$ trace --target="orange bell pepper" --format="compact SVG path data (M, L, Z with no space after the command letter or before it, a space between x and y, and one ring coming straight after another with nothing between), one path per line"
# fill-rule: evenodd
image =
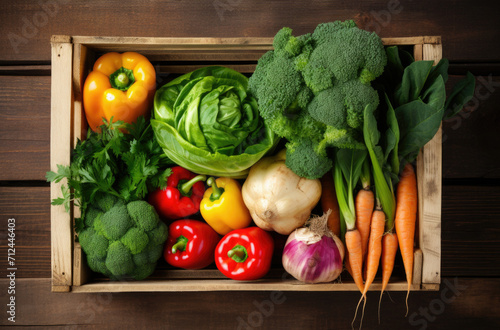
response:
M92 72L87 76L83 90L83 104L88 123L92 130L98 132L104 118L109 122L112 117L114 122L120 120L129 123L135 122L139 116L148 116L152 106L156 85L156 74L153 66L145 56L134 52L127 52L122 54L111 52L100 57L95 63Z

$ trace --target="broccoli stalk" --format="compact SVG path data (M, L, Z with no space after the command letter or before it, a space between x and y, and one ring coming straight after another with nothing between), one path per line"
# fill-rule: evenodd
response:
M359 29L353 21L337 21L318 25L313 33L295 37L289 27L282 28L275 36L273 44L274 48L259 59L255 72L249 80L249 90L258 100L259 110L267 125L279 136L287 139L287 166L298 175L311 179L318 178L332 168L332 162L328 155L336 148L365 149L362 132L363 122L363 111L367 105L376 109L379 103L378 93L370 85L371 81L382 74L387 61L386 55L381 39L374 33Z

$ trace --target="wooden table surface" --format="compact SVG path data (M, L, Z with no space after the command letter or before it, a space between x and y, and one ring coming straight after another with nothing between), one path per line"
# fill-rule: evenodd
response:
M365 1L313 0L295 2L224 0L196 1L181 0L89 1L49 0L5 0L0 3L0 184L0 303L0 324L10 326L47 326L77 328L115 327L120 328L164 327L173 329L188 328L246 329L253 328L348 329L359 295L353 292L284 292L280 300L271 303L271 292L142 293L83 294L50 292L50 206L49 185L45 180L45 173L49 170L50 120L50 37L55 34L105 36L198 37L271 37L283 26L290 26L297 35L312 31L317 23L355 18L359 25L384 37L441 35L443 44L443 56L450 60L450 86L470 70L476 77L477 87L472 101L458 117L443 123L442 282L439 292L412 292L409 302L409 316L405 318L404 292L392 292L382 305L380 326L377 320L378 292L370 292L363 325L365 329L487 329L500 327L500 143L500 23L500 4L496 1L369 0ZM9 218L16 218L16 277L15 281L16 323L8 321L9 286L7 256L7 231Z

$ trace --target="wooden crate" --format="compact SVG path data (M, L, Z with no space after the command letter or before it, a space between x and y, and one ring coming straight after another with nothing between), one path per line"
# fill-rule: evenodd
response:
M208 64L222 64L244 73L252 73L257 61L264 53L272 48L272 38L164 38L53 36L51 42L52 47L51 126L51 170L57 170L56 164L69 164L71 151L74 147L78 138L82 138L86 130L86 124L82 106L82 85L95 60L100 54L110 51L136 51L148 57L154 64L159 77L173 73L180 74ZM257 281L243 282L227 279L215 269L190 271L186 270L165 271L163 277L138 281L97 281L92 279L80 246L75 240L75 235L72 228L73 218L78 216L79 208L73 207L70 215L60 206L51 206L51 236L52 292L119 292L142 291L251 291L268 290L297 291L358 291L356 285L351 281L322 284L304 284L287 276L283 269L274 269L268 277ZM419 207L418 232L412 290L438 290L440 281L441 219L442 134L440 129L436 135L422 150L417 161ZM383 38L384 45L403 45L413 49L415 60L438 60L442 57L441 37ZM404 291L408 288L404 278L393 278L386 290ZM51 184L51 199L59 196L62 182ZM371 290L380 290L381 284L376 282L371 286Z

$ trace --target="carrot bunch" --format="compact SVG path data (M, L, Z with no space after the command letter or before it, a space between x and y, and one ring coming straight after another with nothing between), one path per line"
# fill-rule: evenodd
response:
M395 142L390 149L383 150L379 145L381 138L372 108L365 108L363 128L366 150L340 149L336 151L333 178L335 191L322 202L323 208L338 208L334 222L340 220L341 233L347 250L345 261L346 266L361 294L353 323L356 318L358 308L363 300L363 314L366 303L366 295L377 274L380 265L382 276L382 284L379 302L379 315L382 296L389 282L394 268L397 252L400 248L408 284L406 306L408 306L408 298L411 287L413 270L413 251L417 204L417 190L415 173L411 164L407 162L400 174L400 164L397 153L397 142L399 138L397 123L390 128ZM389 105L388 116L394 115L394 111ZM388 120L389 126L392 120Z
M393 144L386 144L385 151L379 146L380 136L373 110L367 107L364 114L364 125L363 129L365 144L367 148L373 174L377 204L377 209L373 212L367 260L367 273L364 293L364 297L375 276L380 262L382 271L382 284L379 302L379 315L382 295L388 284L394 268L396 254L399 246L402 257L408 284L406 304L408 312L408 298L411 287L413 270L413 255L414 235L416 223L417 199L417 187L415 173L411 164L407 162L400 175L400 161L398 154L399 129L393 108L388 101L387 120L388 131L387 136L390 132ZM393 188L397 186L397 195Z

